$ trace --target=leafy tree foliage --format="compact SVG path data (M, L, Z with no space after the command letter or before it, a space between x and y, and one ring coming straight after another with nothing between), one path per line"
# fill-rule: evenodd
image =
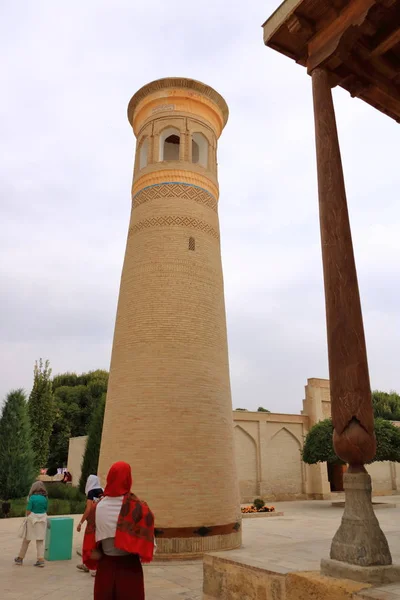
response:
M334 464L344 464L336 455L334 451L332 438L333 434L333 426L331 418L319 422L311 428L305 439L302 455L303 461L308 464L314 464L320 462L326 462ZM377 443L377 450L376 455L372 462L387 461L400 462L400 429L389 421L379 418L375 418L375 431Z
M377 452L373 462L382 461L387 461L400 462L400 429L387 420L380 418L375 418L375 431L377 443Z
M384 419L395 421L400 421L400 396L395 392L391 392L389 393L376 390L372 392L372 398L374 413L374 417L380 417Z
M51 378L51 370L48 359L44 363L41 358L34 366L34 378L33 387L29 398L28 409L31 428L32 442L32 446L34 453L35 465L38 469L46 466L49 454L49 442L54 420L55 413L54 408L54 401Z
M87 479L90 474L97 474L102 433L105 407L106 395L104 393L102 397L98 402L94 410L90 423L87 443L83 460L81 476L79 484L80 490L84 492Z
M269 410L265 408L260 406L257 410L259 412L264 412L269 413L272 411L269 411Z
M70 437L87 435L92 414L101 398L107 392L108 378L108 372L103 370L97 370L79 375L74 373L66 373L55 376L53 380L53 386L55 401L55 417L50 442L50 451L48 466L54 466L61 467L66 465L68 454L68 445Z
M36 474L34 467L34 456L31 445L30 428L26 397L22 388L10 392L7 396L0 421L0 497L4 500L23 497L27 494Z

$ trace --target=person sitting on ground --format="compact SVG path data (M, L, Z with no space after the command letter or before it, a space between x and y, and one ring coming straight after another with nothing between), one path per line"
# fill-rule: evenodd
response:
M153 560L154 546L154 517L147 504L141 501L131 492L132 482L131 468L126 462L116 462L110 469L103 498L93 506L88 518L83 545L83 562L90 569L97 569L94 590L94 600L145 600L142 563L149 563Z
M44 556L44 542L46 535L47 520L48 496L44 483L40 481L35 481L31 487L28 497L28 502L26 512L26 522L24 526L22 545L18 557L14 558L15 565L22 566L28 548L31 540L36 540L37 556L37 560L34 566L41 567L45 567Z
M103 495L103 490L101 487L100 481L97 475L90 474L88 478L86 484L85 489L86 501L86 505L84 513L77 527L77 531L80 532L83 524L85 523L94 503L98 502ZM78 564L77 568L85 572L89 572L89 569L83 564ZM92 575L95 576L95 571L92 571Z

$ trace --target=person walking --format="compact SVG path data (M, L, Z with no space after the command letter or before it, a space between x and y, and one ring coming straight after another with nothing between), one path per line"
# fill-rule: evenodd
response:
M86 484L85 489L86 501L86 505L84 513L77 527L77 532L80 532L83 524L85 523L94 503L98 502L103 495L103 490L101 487L100 481L97 475L90 474L88 478ZM85 572L89 572L89 569L82 563L77 565L78 569ZM91 573L94 577L96 573L93 569Z
M23 539L19 555L14 559L15 565L22 566L29 545L32 540L36 540L37 560L34 564L35 567L45 567L44 554L44 542L46 535L48 502L47 491L42 481L35 481L31 487L28 497L28 502L26 512L26 519L23 528Z
M154 546L154 517L147 504L131 493L132 481L131 466L124 462L117 462L111 466L107 478L107 482L103 498L93 506L88 518L83 545L83 562L90 570L97 569L94 590L94 600L145 600L142 563L149 563L153 560Z

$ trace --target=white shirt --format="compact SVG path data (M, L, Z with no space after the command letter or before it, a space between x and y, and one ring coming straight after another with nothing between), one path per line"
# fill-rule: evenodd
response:
M124 496L114 497L106 496L99 501L96 510L96 542L109 538L114 538L116 534L116 529L119 516L121 509Z

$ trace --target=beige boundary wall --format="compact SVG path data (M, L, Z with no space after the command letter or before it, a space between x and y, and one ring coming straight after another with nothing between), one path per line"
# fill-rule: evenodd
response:
M308 418L300 415L271 414L273 413L233 411L237 468L242 502L250 502L257 496L261 496L266 500L306 498L307 490L307 479L306 468L301 459L301 450L304 436L307 432Z
M329 384L329 380L313 378L307 381L302 413L298 415L240 411L233 411L236 462L242 503L252 502L259 495L269 502L300 499L328 499L332 497L328 476L326 463L310 466L304 464L301 459L301 450L305 436L312 425L331 415ZM373 482L373 494L378 495L388 495L400 491L400 465L396 463L374 463L368 467ZM86 436L70 439L68 466L73 478L73 485L78 485L86 442Z
M242 502L250 502L258 495L269 501L304 499L327 499L332 497L326 463L309 466L304 464L301 459L301 450L305 436L311 427L320 420L330 417L331 411L329 380L313 378L307 380L301 415L238 411L233 412L237 468ZM400 464L384 462L371 464L367 467L372 479L374 495L389 495L400 490Z

